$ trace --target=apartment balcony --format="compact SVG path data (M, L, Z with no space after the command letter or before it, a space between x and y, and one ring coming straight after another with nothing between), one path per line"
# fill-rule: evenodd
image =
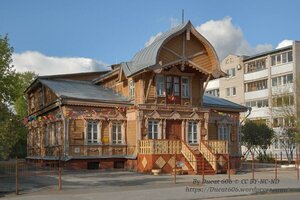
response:
M272 95L284 94L293 93L294 91L294 87L293 83L288 83L288 84L277 86L272 87Z
M272 66L271 69L271 75L273 75L271 76L276 75L289 72L293 72L293 62L289 63L276 66Z
M269 112L271 112L269 107L263 107L257 108L259 107L253 107L251 113L248 118L264 118L269 117L271 113Z
M262 89L264 90L260 90L248 92L245 93L245 100L249 100L259 98L267 98L268 96L268 91L269 93L268 89Z
M244 81L249 81L258 79L268 77L268 69L263 69L265 70L262 70L255 72L244 74Z

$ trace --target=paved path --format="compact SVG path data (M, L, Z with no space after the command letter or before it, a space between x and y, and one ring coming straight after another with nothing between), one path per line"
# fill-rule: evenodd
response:
M29 177L23 180L21 186L21 195L17 196L13 194L8 194L2 199L43 199L47 200L54 199L78 200L87 199L125 199L138 200L142 199L146 200L163 199L200 199L222 197L228 197L246 195L257 193L270 193L278 192L282 193L293 192L300 192L300 181L297 180L296 175L293 170L281 170L278 175L278 179L274 179L274 172L267 171L255 173L255 179L253 180L250 172L236 175L232 175L229 181L228 176L224 174L220 175L213 175L205 176L205 185L201 184L202 176L187 175L177 176L177 184L174 184L172 176L168 175L155 176L140 174L132 172L79 172L73 173L65 172L63 176L63 191L57 191L57 176L37 177ZM2 187L14 191L13 182L3 185L0 179L0 192Z

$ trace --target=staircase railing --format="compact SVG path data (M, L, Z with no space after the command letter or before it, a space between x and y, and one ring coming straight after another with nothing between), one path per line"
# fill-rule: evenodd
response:
M195 172L197 172L197 158L193 151L194 150L191 150L189 146L183 141L182 140L182 145L181 145L182 147L181 152L186 159L189 163Z
M228 154L228 141L226 140L202 140L203 144L204 143L211 149L212 153L217 154Z
M214 153L212 151L210 147L208 147L206 143L202 141L200 142L200 146L199 150L200 152L204 157L210 164L215 171L217 170L217 166L216 157Z

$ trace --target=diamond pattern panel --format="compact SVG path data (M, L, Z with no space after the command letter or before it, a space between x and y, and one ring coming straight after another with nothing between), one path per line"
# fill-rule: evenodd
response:
M218 160L218 163L222 168L226 162L226 161L223 156L220 156Z
M175 157L173 156L169 159L168 163L173 169L175 166Z
M148 162L147 161L146 157L144 157L142 161L142 164L144 168L145 168Z
M160 169L163 168L166 163L166 161L160 156L156 161L155 163Z

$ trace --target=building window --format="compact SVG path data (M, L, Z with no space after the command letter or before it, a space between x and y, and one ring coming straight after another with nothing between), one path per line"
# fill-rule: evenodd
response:
M121 129L122 125L121 122L114 122L112 125L112 143L115 144L120 144L124 143L122 141L122 127Z
M260 100L250 101L246 102L246 106L249 107L255 107L259 108L263 107L267 107L269 106L268 103L268 99L262 99L264 100Z
M61 122L57 122L57 144L60 145L61 145Z
M130 80L129 87L130 98L133 99L134 99L135 95L135 87L134 80Z
M91 144L94 143L98 143L98 121L88 121L87 124L87 143Z
M248 83L245 84L245 92L248 92L260 90L267 89L267 79L263 80L257 81L254 82Z
M236 88L234 87L230 87L232 88L226 88L226 95L227 97L231 96L235 96L236 94Z
M30 98L30 105L32 111L35 107L35 98L33 94Z
M250 73L266 69L266 58L262 58L264 59L261 59L249 62L245 64L245 73Z
M235 68L231 68L231 69L226 70L227 75L228 73L228 78L235 77Z
M219 89L212 89L214 90L210 90L206 91L206 93L211 95L219 97Z
M282 53L275 55L271 56L271 66L273 66L281 64L288 63L293 61L292 52L293 51L289 51L287 52Z
M289 74L285 75L272 78L272 86L279 86L291 83L293 83L293 74Z
M278 139L274 139L274 148L277 149L279 148L279 143Z
M190 82L189 78L185 77L182 77L182 97L189 98L190 96Z
M191 144L196 144L198 143L197 132L197 124L194 120L193 122L188 122L188 142Z
M158 139L158 121L154 120L150 120L149 122L148 120L148 139Z
M166 82L167 88L166 87L167 91L167 95L172 95L172 77L171 76L167 76L167 78Z
M44 127L45 133L45 146L48 146L49 142L48 144L49 138L49 128L47 125Z
M165 83L164 76L159 75L157 76L156 77L156 88L157 96L165 96Z
M179 96L180 95L180 91L179 87L180 89L179 77L172 77L174 78L173 82L174 81L173 85L174 83L174 96Z
M51 137L50 142L51 140L51 145L55 145L55 125L53 122L50 127L51 128L50 131L50 139Z
M275 107L290 106L294 105L294 96L292 95L283 95L285 96L275 97L273 99L273 106Z
M229 131L230 133L229 128L229 126L224 124L221 124L220 126L219 124L218 131L219 140L228 140L229 138Z

